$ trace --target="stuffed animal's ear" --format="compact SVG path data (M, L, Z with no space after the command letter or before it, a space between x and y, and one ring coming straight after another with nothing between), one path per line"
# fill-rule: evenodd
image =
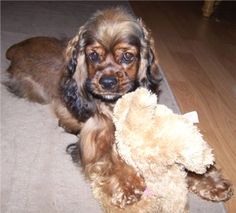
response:
M138 22L142 30L143 34L143 38L141 38L140 62L139 73L138 71L139 82L141 86L145 86L146 87L153 92L157 94L159 93L159 84L161 80L160 78L158 66L158 60L156 55L154 41L151 35L151 31L146 27L141 19L138 19Z

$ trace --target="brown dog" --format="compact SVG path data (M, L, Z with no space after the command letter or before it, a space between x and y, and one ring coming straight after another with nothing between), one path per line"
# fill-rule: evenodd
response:
M97 12L85 25L81 27L77 35L67 42L60 41L54 38L38 37L26 40L9 48L6 54L7 59L12 62L8 70L10 77L6 84L10 90L19 96L41 103L49 103L53 106L60 125L64 127L66 131L73 133L80 133L80 139L72 153L75 160L80 160L85 175L95 184L99 185L106 194L110 196L112 204L122 207L138 201L145 189L145 183L143 177L135 173L132 167L126 164L112 148L114 141L114 127L111 117L114 104L118 98L127 93L134 90L138 87L146 87L158 95L158 87L159 83L157 61L154 48L154 43L149 31L140 20L135 18L122 9L117 8ZM212 168L209 172L203 175L193 175L189 172L189 183L190 189L204 198L216 201L227 200L232 194L232 188L230 183L222 178L216 169Z

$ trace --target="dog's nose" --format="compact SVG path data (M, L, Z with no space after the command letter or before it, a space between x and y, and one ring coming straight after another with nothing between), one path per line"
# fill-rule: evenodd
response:
M114 87L117 83L117 79L115 77L111 76L103 76L105 77L101 77L99 81L99 84L102 85L103 88L106 89L110 89L114 88Z

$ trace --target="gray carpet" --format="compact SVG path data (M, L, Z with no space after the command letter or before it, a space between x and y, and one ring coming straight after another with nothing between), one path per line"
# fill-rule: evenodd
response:
M92 196L89 185L85 180L79 169L71 161L70 156L66 155L65 148L70 143L76 142L77 138L73 135L64 132L61 128L57 126L57 120L53 116L48 106L44 106L26 101L18 98L7 92L5 88L1 85L1 195L1 212L18 213L28 212L32 213L37 212L47 213L62 212L70 213L77 212L101 212L98 202ZM5 57L5 51L12 44L33 36L55 36L60 38L73 36L77 32L79 28L95 10L107 7L121 4L130 9L129 3L125 2L118 3L112 2L1 2L2 16L1 43L1 80L5 79L5 70L9 64ZM200 212L209 213L218 213L225 212L223 204L214 204L210 202L203 201L195 196L190 194L190 211L194 213ZM172 108L175 112L179 112L177 105L167 83L163 73L162 74L164 79L162 83L162 90L160 102L165 104Z

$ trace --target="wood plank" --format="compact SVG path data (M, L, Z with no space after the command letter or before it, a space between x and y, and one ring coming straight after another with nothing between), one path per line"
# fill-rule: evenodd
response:
M180 108L183 113L194 110L198 111L200 122L199 126L205 138L213 148L216 156L218 167L222 169L224 175L236 185L236 80L236 32L235 25L203 19L201 15L201 2L131 2L133 8L137 16L142 17L144 21L151 30L155 41L161 67L162 67ZM236 195L232 199L225 203L229 213L236 213Z

